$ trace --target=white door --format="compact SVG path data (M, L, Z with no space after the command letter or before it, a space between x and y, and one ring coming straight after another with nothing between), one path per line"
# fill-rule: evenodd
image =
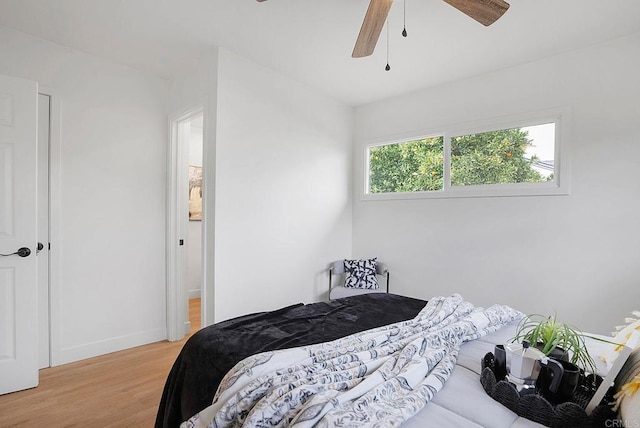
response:
M37 167L37 83L21 79L0 76L0 255L0 299L0 394L38 386L37 264L35 254L37 238ZM20 252L23 257L12 253Z

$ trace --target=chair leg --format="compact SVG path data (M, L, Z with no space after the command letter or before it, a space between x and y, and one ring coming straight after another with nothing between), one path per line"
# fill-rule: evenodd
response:
M331 300L331 296L332 286L332 280L333 266L329 268L329 300Z

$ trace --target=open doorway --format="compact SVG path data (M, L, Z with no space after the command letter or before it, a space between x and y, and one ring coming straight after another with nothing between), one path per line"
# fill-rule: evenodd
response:
M189 188L188 195L188 205L189 209L188 222L186 233L186 285L189 310L189 316L190 332L196 332L200 327L201 298L203 279L203 271L202 244L203 240L202 217L203 151L203 115L200 113L188 121L189 128L188 149L188 184Z
M203 233L206 225L203 204L203 190L205 186L203 168L203 143L204 137L203 108L199 107L177 115L170 120L169 160L168 168L167 225L167 339L171 341L180 340L187 334L200 328L202 317L189 317L197 305L201 315L203 312L202 301L206 301L206 293L203 286L204 271L203 258L205 251Z

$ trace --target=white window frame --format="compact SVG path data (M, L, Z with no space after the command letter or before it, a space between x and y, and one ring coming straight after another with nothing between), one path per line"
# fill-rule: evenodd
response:
M558 195L568 195L570 191L570 167L569 126L570 116L568 108L562 108L549 111L510 116L506 118L487 120L479 122L447 127L446 132L421 132L409 137L396 138L373 142L364 145L364 185L362 189L361 200L422 199L490 197L545 196ZM554 180L550 182L489 184L485 185L451 186L450 182L451 172L451 139L455 137L501 130L539 125L546 123L555 123L555 143ZM431 191L379 193L370 193L369 188L369 150L374 147L403 143L432 137L443 137L444 141L443 189Z

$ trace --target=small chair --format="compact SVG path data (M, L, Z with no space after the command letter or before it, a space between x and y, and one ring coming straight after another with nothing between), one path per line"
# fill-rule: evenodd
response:
M331 300L339 298L371 293L389 293L389 283L390 273L384 264L376 261L376 275L386 277L386 287L384 288L380 287L372 289L349 287L344 287L344 277L342 283L343 284L334 284L333 275L345 275L345 260L341 260L331 263L329 269L329 299Z

